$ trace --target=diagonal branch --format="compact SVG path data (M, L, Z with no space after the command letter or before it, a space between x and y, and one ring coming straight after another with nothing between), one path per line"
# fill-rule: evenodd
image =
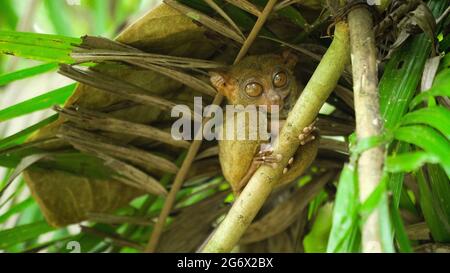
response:
M300 144L298 137L303 129L313 122L323 104L334 89L349 60L349 40L348 27L346 23L341 22L336 24L334 40L293 108L287 119L286 123L283 127L279 136L274 145L274 154L281 154L283 158L282 162L275 168L264 166L260 167L250 180L239 197L234 203L228 214L217 229L213 234L202 251L205 252L230 252L240 239L266 200L282 174L284 168L287 164L289 159L294 155Z

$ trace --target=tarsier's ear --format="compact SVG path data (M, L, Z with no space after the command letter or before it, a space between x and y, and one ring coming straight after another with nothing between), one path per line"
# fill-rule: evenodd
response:
M229 79L228 74L227 76L226 72L218 71L211 71L209 72L210 78L210 80L212 84L216 89L219 93L227 97L230 94L227 94L227 90L228 90L227 86Z
M284 50L281 55L285 63L285 64L289 69L293 70L295 67L298 61L298 56L291 51L293 50L286 49L288 50Z

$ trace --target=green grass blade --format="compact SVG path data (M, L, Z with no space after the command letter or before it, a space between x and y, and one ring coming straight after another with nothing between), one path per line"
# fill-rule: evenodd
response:
M48 62L69 63L73 63L73 59L69 56L74 46L81 45L81 39L68 37L57 35L42 34L22 32L4 31L0 31L0 53L5 54L42 61Z
M409 104L415 93L419 82L421 78L425 63L431 51L431 42L424 33L412 39L394 53L392 57L387 64L382 78L379 83L380 97L380 110L385 122L384 126L388 129L394 128L400 121L403 115L407 112ZM448 7L448 1L436 0L432 0L428 4L436 18Z
M94 8L95 25L94 27L96 35L103 35L105 34L107 30L108 18L108 12L109 8L108 3L111 1L107 0L97 0L93 2Z
M392 203L390 213L391 211L391 217L394 230L395 234L395 238L401 253L412 253L413 251L411 244L411 243L408 237L404 226L403 221L399 212L398 207L394 206L396 205Z
M426 152L420 151L415 151L417 152L412 152L394 155L387 158L385 163L387 172L411 172L421 167L427 163L439 163L439 158L432 154Z
M425 92L423 92L416 96L411 102L409 108L413 109L423 101L425 101L429 99L430 98L438 96L450 96L450 69L445 69L436 76L433 87L429 90Z
M61 35L45 34L30 32L4 31L0 31L0 42L8 42L28 45L33 46L39 46L63 49L71 49L75 46L81 44L82 40L81 38L77 38Z
M400 202L402 193L404 177L405 174L401 172L397 172L399 173L393 173L389 174L389 188L392 193L392 198L394 207L398 209ZM396 143L395 151L393 155L404 153L408 151L409 151L409 146L407 143L401 142L400 143Z
M434 107L424 108L407 114L403 117L402 122L403 125L420 124L425 124L430 126L438 130L448 139L450 139L450 110L443 107L438 106Z
M46 109L56 104L63 104L72 93L77 85L75 84L70 84L70 85L51 91L47 93L6 108L0 111L0 122L41 110Z
M37 162L48 156L48 154L34 154L23 158L17 166L14 171L10 176L7 183L6 182L6 186L1 189L0 190L0 198L1 198L8 187L22 172Z
M435 197L427 181L426 176L422 168L416 174L416 178L419 186L420 200L420 204L424 217L434 239L439 242L450 242L450 234L449 219L445 219L445 213L441 209L439 201L435 200Z
M16 214L21 212L27 208L32 204L35 202L33 198L30 197L21 202L16 204L7 210L4 214L0 215L0 224L5 222L7 220L12 216Z
M380 204L382 200L383 195L385 195L387 187L387 180L384 178L377 186L372 192L369 196L361 205L359 209L359 213L365 218L369 216Z
M394 242L394 238L393 231L391 223L391 217L389 211L389 203L386 191L384 191L382 195L378 206L379 212L379 222L380 226L381 240L382 248L384 253L395 253L395 248L393 244ZM387 181L387 176L383 179Z
M68 19L66 5L65 1L44 0L44 1L48 16L52 24L54 29L57 34L69 36L72 35L71 23Z
M46 63L48 64L44 64L20 70L10 73L2 75L0 75L0 86L3 86L8 84L14 81L20 80L38 75L44 73L54 70L58 67L58 64L54 63Z
M443 169L439 165L435 164L428 164L426 168L428 176L429 185L430 185L433 196L433 205L441 218L448 233L446 242L450 242L450 181L447 177Z
M26 242L26 241L38 238L39 236L54 230L54 228L50 226L45 221L37 222L25 225L18 226L7 230L0 231L0 249L4 249L20 243Z
M357 181L355 168L351 165L346 165L343 170L340 177L339 184L336 196L333 213L333 223L327 248L327 252L331 253L342 252L352 252L355 248L354 243L357 241L353 240L355 237L355 230L358 226L358 209L359 201Z
M7 28L12 30L16 29L17 23L18 25L19 18L16 11L15 10L13 4L12 5L13 0L4 0L0 1L0 25Z
M1 140L0 141L0 150L5 149L11 147L15 145L21 144L28 138L30 134L47 125L57 120L59 114L55 114L50 117L43 120L17 133Z

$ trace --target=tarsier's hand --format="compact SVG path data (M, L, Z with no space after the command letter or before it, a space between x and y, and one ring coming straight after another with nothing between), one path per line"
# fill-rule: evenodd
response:
M254 158L253 162L257 165L268 165L274 168L276 168L283 157L279 154L274 155L273 152L273 148L272 148L269 143L269 147L263 147L263 145L261 145L261 149L260 150Z

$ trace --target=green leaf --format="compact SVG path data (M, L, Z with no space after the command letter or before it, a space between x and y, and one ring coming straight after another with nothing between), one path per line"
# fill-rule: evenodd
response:
M59 115L55 114L21 131L15 134L1 140L0 141L0 150L4 150L5 149L11 147L15 145L22 144L30 135L31 134L41 128L57 120L57 119Z
M398 208L400 203L402 192L404 177L404 173L400 172L397 173L392 173L387 175L389 175L389 186L391 193L392 191L393 207ZM395 145L395 149L393 153L392 152L393 156L394 156L399 153L403 153L409 151L409 144L402 142L396 142Z
M427 152L437 157L444 168L444 169L450 178L450 157L448 156L450 153L450 142L444 137L433 129L429 127L420 125L413 125L411 126L406 126L398 128L394 133L395 138L399 140L413 144L421 148Z
M287 18L293 23L300 27L301 29L306 30L309 26L308 22L306 20L298 10L290 6L288 6L278 11L277 13L283 17L285 17Z
M7 183L6 184L3 189L0 190L0 198L1 198L3 194L8 187L23 171L42 159L49 156L48 154L35 154L23 158L14 171L10 176Z
M319 209L312 226L310 231L304 238L303 242L305 253L325 253L327 248L329 234L331 229L332 223L332 203L327 203Z
M4 214L0 215L0 223L3 223L7 220L12 216L16 214L20 213L31 205L35 202L33 198L31 197L28 198L21 202L16 204L8 209Z
M379 84L380 96L380 111L385 122L384 125L386 129L390 129L395 128L400 121L404 114L408 111L408 107L412 98L413 98L422 75L425 63L431 51L431 42L425 34L421 34L408 41L401 47L395 51L391 58L386 65L385 70ZM436 18L446 9L448 5L447 1L434 0L427 3Z
M427 58L431 50L431 44L424 33L419 36L414 38L406 43L394 53L392 57L387 64L379 85L380 95L380 110L385 122L384 126L388 129L395 127L403 115L407 112L409 103L414 96L418 84L421 78L422 72Z
M439 73L435 78L433 87L429 90L425 92L423 92L416 96L411 102L409 108L413 109L422 102L425 101L429 100L429 98L431 98L439 96L450 96L450 69L445 69L445 70Z
M358 210L359 202L357 176L354 166L347 164L342 171L339 182L333 213L333 223L327 248L327 253L344 252L351 252L355 250L355 245L358 240L356 240L359 225L358 218Z
M25 225L18 226L7 230L0 231L0 249L4 249L14 245L38 238L39 236L54 230L54 228L50 226L44 221L40 222L37 222Z
M446 108L439 106L434 107L430 107L421 109L407 114L403 117L402 122L403 125L418 124L425 124L430 126L438 130L448 139L450 139L450 110Z
M395 206L395 204L392 204L390 209L392 222L395 234L395 238L398 244L400 252L403 253L412 253L413 251L410 240L409 239L404 226L398 207Z
M378 206L379 212L379 220L381 237L381 241L383 252L388 253L394 253L395 249L393 243L394 241L390 219L389 206L388 197L385 191L381 196L380 201ZM380 182L380 184L387 184L387 176L384 176L383 181L385 182Z
M364 152L365 151L383 144L389 141L389 137L386 135L379 135L377 136L368 137L366 138L357 140L356 145L351 147L351 150L352 156L357 156Z
M413 152L400 154L387 157L385 164L386 170L389 172L411 172L416 170L422 166L427 163L439 163L439 158L432 154L426 152L420 151Z
M41 74L47 72L54 70L58 67L58 64L54 63L47 63L49 64L44 64L16 71L11 73L5 74L0 76L0 86L3 86L8 84L14 81L20 80Z
M37 111L49 108L56 104L63 104L72 93L76 86L76 84L72 84L67 86L51 91L47 93L17 104L4 109L0 110L0 122L31 113Z
M387 181L386 177L384 177L373 191L361 205L359 209L360 214L363 216L363 219L367 218L380 204L382 199L385 194L386 196L387 185Z
M440 218L443 223L443 226L446 227L448 234L446 242L450 242L450 181L446 175L443 169L439 165L435 164L428 164L426 167L428 178L429 183L433 197L432 202L434 208L437 214Z
M49 18L57 34L70 36L72 33L71 27L71 22L69 21L65 1L44 0L44 4L48 14L48 18Z
M108 8L109 1L107 0L97 0L93 2L94 7L94 11L95 23L94 27L95 29L95 33L98 35L104 35L107 30L108 18Z
M81 39L55 35L22 32L6 31L0 31L0 53L47 62L52 62L65 63L69 64L74 62L70 55L74 47L81 44Z
M1 1L0 2L0 24L4 29L6 25L6 27L13 30L16 29L17 24L19 19L16 11L13 4L12 5L13 0L3 0Z
M427 181L425 173L421 168L416 174L416 178L419 186L420 200L420 204L424 217L434 239L439 242L450 242L450 234L449 219L445 217L445 213L443 211L441 206L441 202L434 197L436 197L433 193L433 189L431 189ZM448 183L448 180L445 181Z

